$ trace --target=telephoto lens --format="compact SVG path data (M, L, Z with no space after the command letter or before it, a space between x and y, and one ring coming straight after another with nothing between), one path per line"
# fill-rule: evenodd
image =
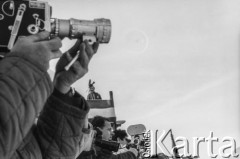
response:
M91 21L89 20L81 20L70 18L72 19L67 20L61 19L51 19L51 32L53 36L57 36L62 38L67 37L71 39L75 39L80 38L88 39L91 42L108 43L109 43L111 35L111 21L108 19L102 19L104 18L99 19L95 19Z

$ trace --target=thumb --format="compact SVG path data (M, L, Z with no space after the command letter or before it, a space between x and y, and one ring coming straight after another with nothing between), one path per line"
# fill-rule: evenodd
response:
M29 40L33 42L43 41L44 40L48 40L50 35L50 32L44 31L33 35L31 35L27 37L28 39Z

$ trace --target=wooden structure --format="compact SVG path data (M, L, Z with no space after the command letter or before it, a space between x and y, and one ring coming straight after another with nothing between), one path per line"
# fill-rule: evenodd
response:
M114 105L113 92L111 91L109 92L110 98L109 100L101 100L97 99L91 100L87 100L88 103L90 107L89 118L90 122L91 121L93 117L99 115L97 116L102 116L107 118L112 122L112 126L114 130L118 127L122 125L121 124L125 123L125 121L117 121L116 118L115 109Z

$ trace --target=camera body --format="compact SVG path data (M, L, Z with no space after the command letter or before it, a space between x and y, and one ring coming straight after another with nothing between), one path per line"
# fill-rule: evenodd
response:
M103 18L91 20L67 19L68 20L53 18L51 17L52 7L46 2L34 0L4 0L0 2L0 29L0 52L9 52L13 46L19 36L26 36L40 32L45 30L50 32L52 37L57 36L62 38L67 37L73 39L82 38L82 40L88 39L91 44L96 41L100 43L107 43L110 41L111 33L111 21L108 19L103 19Z
M109 141L101 139L96 139L94 143L95 145L101 148L106 149L113 152L117 152L119 148L119 146L120 144L114 141Z
M140 141L140 139L134 139L133 143L136 145L139 145Z

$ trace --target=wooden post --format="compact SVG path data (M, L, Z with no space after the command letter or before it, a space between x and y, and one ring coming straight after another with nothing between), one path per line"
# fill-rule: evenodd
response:
M114 92L110 91L109 92L111 103L113 106L114 108L114 104L113 93Z
M110 99L111 104L113 107L114 109L114 103L113 96L113 92L111 91L109 91ZM117 126L115 121L113 125L113 130L116 130Z

